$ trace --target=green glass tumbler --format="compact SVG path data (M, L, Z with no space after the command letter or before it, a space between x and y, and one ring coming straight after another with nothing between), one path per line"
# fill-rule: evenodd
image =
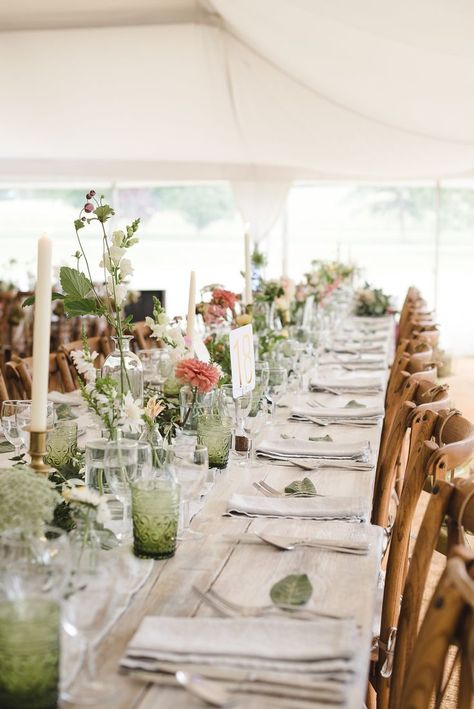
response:
M65 465L73 459L77 451L77 446L78 426L76 421L70 420L61 420L56 422L53 429L47 433L47 452L45 458L45 463L55 468L59 468Z
M131 484L132 501L133 547L134 554L138 557L142 558L165 559L173 556L175 552L179 518L180 487L174 480L165 478L137 480Z
M54 600L37 597L23 599L0 601L0 706L4 709L55 709L58 705L59 695L60 617L59 604Z
M209 415L200 417L198 421L197 436L199 443L207 447L209 460L209 468L215 468L222 469L227 466L232 438L232 419Z

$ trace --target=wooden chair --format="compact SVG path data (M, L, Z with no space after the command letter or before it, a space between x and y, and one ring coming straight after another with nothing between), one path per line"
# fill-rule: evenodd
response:
M13 361L10 361L5 364L5 376L7 388L10 394L10 398L15 399L27 399L27 398L23 383L18 372L17 364Z
M15 393L20 395L16 398L27 399L31 399L32 391L33 361L33 357L19 358L6 364L6 370L10 375L8 380L12 382ZM49 372L48 391L63 391L63 384L61 374L55 352L49 355Z
M474 553L462 547L456 547L439 582L431 601L421 627L408 665L399 703L390 705L395 709L427 709L435 693L435 707L439 707L444 693L442 685L448 652L451 645L457 644L460 661L460 678L457 701L457 709L471 709L473 705L474 687L473 655L474 635Z
M399 615L401 593L404 585L408 558L408 548L412 522L416 507L426 481L430 476L433 481L446 478L451 470L467 463L474 455L474 426L456 410L436 412L426 408L415 415L412 425L412 438L405 479L395 520L392 531L386 574L379 644L379 656L375 681L377 693L377 706L384 709L388 706L389 683L383 675L385 662L390 655Z
M377 466L371 523L386 527L390 524L389 512L393 491L396 487L397 480L403 480L408 457L403 453L407 442L407 434L416 415L428 409L435 411L449 410L450 402L447 385L434 385L424 380L418 380L406 374L405 385L396 404L396 411L391 423L384 421L384 431L386 424L388 428L382 439Z
M75 367L71 357L71 352L78 350L83 350L83 343L81 339L60 347L57 354L58 367L61 373L64 392L76 391L79 387L79 375ZM110 339L106 336L88 338L89 348L91 352L95 351L99 354L94 363L97 368L101 367L107 355L111 352Z
M152 331L149 327L144 321L134 323L132 331L136 346L135 349L138 350L150 349L156 346L155 342L150 336Z
M11 398L7 387L5 378L2 371L0 369L0 405L5 401L10 399Z
M401 705L401 696L404 689L404 680L414 651L422 604L423 592L428 576L431 560L438 541L443 522L447 517L448 531L448 556L456 543L463 543L464 530L474 533L474 480L455 479L453 483L438 481L434 488L419 531L406 578L398 623L393 661L393 668L390 679L390 709L398 709ZM446 465L451 465L447 460Z

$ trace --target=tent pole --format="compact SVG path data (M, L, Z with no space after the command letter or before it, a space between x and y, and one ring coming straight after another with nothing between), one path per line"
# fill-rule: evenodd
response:
M282 242L282 276L288 276L289 258L289 251L288 218L288 198L287 198L283 212L282 217L282 226L281 230Z
M434 282L434 305L435 315L437 312L438 306L439 276L440 254L441 221L441 181L437 179L435 187L435 239L434 268L433 272Z

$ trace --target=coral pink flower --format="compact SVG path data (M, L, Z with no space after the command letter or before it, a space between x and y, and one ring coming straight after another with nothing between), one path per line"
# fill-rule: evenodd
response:
M215 288L212 293L212 299L215 304L223 307L224 308L228 308L233 311L234 309L237 297L235 293L224 289Z
M215 365L205 363L195 359L189 358L181 360L176 366L175 371L176 378L189 385L196 388L199 393L207 393L217 386L220 377L220 373Z

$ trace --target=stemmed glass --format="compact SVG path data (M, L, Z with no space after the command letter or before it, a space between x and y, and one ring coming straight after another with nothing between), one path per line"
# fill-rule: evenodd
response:
M269 383L267 389L267 396L270 401L271 407L271 417L273 420L275 413L277 404L283 397L286 394L288 385L288 374L286 368L282 366L275 365L270 367L269 372Z
M2 403L1 412L1 419L2 427L5 437L15 448L15 456L18 456L23 448L24 442L19 430L16 417L17 406L20 404L31 404L31 400L7 400Z
M63 692L62 698L69 702L85 705L101 705L116 699L117 689L110 683L97 679L95 656L93 641L101 631L103 631L110 620L111 610L114 606L115 595L119 586L116 570L119 554L118 550L99 551L94 556L84 555L79 557L81 561L73 572L71 593L64 603L63 623L67 633L73 636L82 636L85 646L85 681L81 679L77 684L77 692L72 689Z
M261 467L262 463L257 460L256 453L256 441L258 436L266 424L268 412L268 406L264 401L260 400L255 407L252 408L245 420L245 431L250 436L251 442L251 446L250 467Z
M27 451L29 448L30 438L30 434L29 430L31 423L32 404L31 401L18 401L16 408L16 423L18 432ZM47 402L47 429L52 429L55 421L54 406L53 402Z
M124 541L131 538L131 517L130 513L131 501L131 496L130 483L135 479L137 474L138 452L137 442L126 439L121 439L117 441L110 441L106 447L104 457L104 468L105 476L111 491L116 496L123 506L123 518L120 532L117 535L120 540Z
M202 534L190 529L190 502L200 496L204 483L206 482L209 468L207 447L201 444L190 446L175 442L168 450L168 461L181 488L180 515L180 527L177 539L183 540L199 538Z

